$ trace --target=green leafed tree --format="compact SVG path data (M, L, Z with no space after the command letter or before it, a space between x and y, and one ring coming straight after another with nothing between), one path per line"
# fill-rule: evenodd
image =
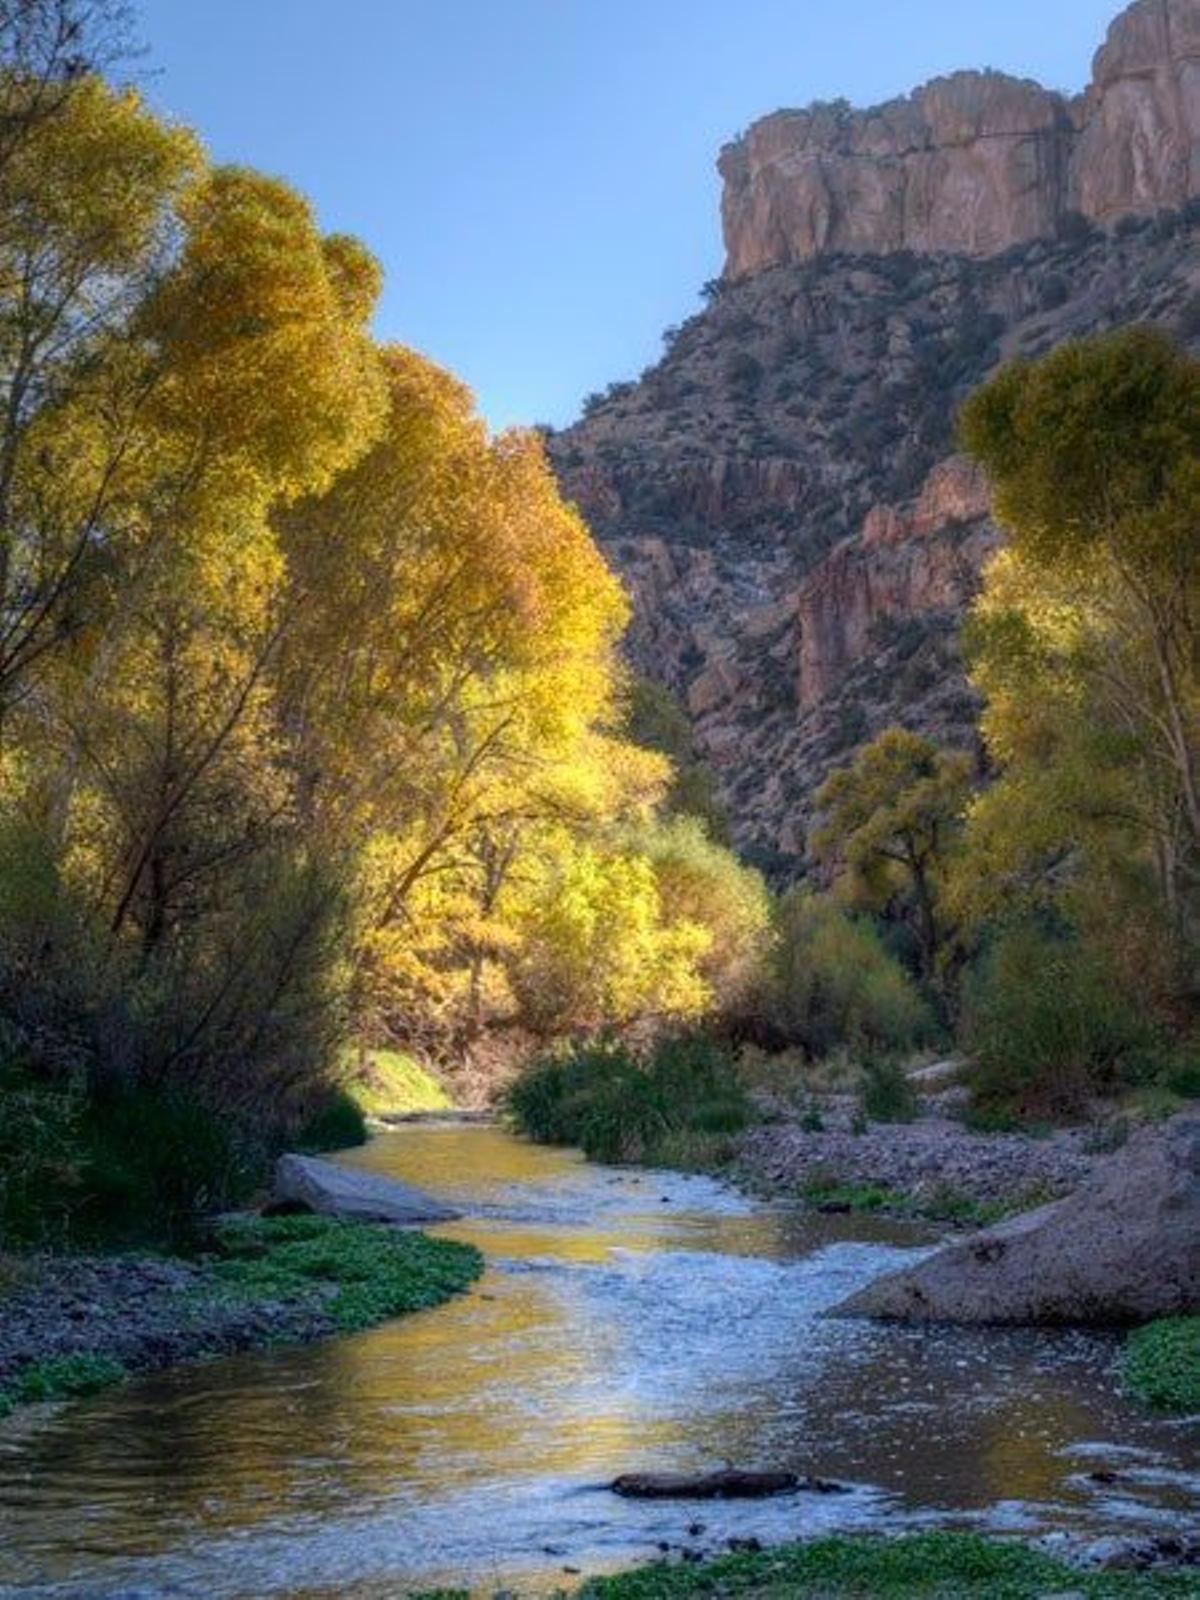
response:
M1010 364L966 404L961 438L990 474L1007 545L992 562L967 634L973 674L988 701L982 727L1001 780L978 804L970 832L982 855L964 896L985 916L1012 898L1060 900L1100 928L1162 921L1157 944L1169 941L1175 990L1195 993L1200 892L1200 364L1161 331L1134 328L1068 344L1037 361ZM1135 963L1144 971L1153 936L1141 939Z
M830 775L815 798L823 820L812 841L817 857L833 868L852 903L878 912L894 906L910 921L918 950L922 975L931 986L937 984L940 958L949 934L942 908L942 894L948 858L959 835L971 783L971 759L963 753L943 750L921 735L896 727L887 729L860 751L851 765Z

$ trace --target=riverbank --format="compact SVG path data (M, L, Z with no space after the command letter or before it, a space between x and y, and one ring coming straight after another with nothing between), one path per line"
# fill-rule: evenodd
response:
M302 1215L229 1219L215 1226L203 1252L189 1259L146 1255L9 1257L0 1262L0 1416L21 1404L93 1393L140 1372L273 1345L305 1343L356 1330L442 1302L465 1289L482 1271L482 1256L473 1247L379 1225Z
M814 1118L770 1121L751 1128L740 1139L728 1175L756 1194L797 1199L828 1209L880 1211L938 1221L981 1223L1064 1196L1085 1181L1104 1157L1095 1147L1095 1129L1057 1129L1040 1136L1001 1132L976 1132L935 1104L924 1108L911 1123L862 1123L853 1099L829 1096Z
M1157 1556L1153 1541L1145 1541L1141 1557L1132 1541L1109 1551L1110 1559L1124 1561L1131 1570L1098 1570L1060 1560L1028 1544L953 1533L932 1533L904 1537L842 1536L764 1549L746 1548L711 1561L684 1560L659 1563L586 1583L578 1593L587 1600L685 1600L694 1595L769 1596L785 1600L908 1600L935 1596L966 1600L1117 1600L1135 1597L1196 1595L1197 1569L1153 1571ZM1173 1559L1178 1560L1184 1541L1173 1540ZM1088 1560L1086 1547L1080 1551L1081 1562ZM1194 1548L1193 1558L1200 1561L1200 1548Z

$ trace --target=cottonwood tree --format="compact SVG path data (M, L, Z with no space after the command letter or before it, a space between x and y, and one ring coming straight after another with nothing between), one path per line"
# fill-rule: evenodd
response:
M1152 872L1184 985L1196 982L1193 960L1200 920L1200 366L1161 332L1137 328L1068 344L1039 361L1008 366L969 401L962 418L962 438L990 472L1007 546L991 565L969 630L974 677L987 696L984 735L1003 776L995 794L981 801L975 834L992 849L995 880L1030 892L1132 878L1141 862Z

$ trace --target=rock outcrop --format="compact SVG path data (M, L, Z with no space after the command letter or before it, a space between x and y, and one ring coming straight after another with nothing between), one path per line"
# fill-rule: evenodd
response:
M881 645L890 623L909 622L935 612L955 617L975 594L984 560L998 542L998 532L988 519L989 499L983 476L965 457L955 456L936 466L915 502L905 508L879 504L867 515L861 533L839 544L805 581L797 600L799 676L799 706L802 713L813 709L836 688L855 664Z
M767 118L727 157L741 262L710 290L707 308L667 333L662 361L588 399L581 422L548 438L563 492L579 505L634 601L627 650L635 666L673 689L691 714L698 753L714 768L738 844L782 883L802 869L815 788L864 741L895 721L959 748L973 748L978 708L959 659L958 625L997 539L977 479L954 455L954 417L964 398L1006 359L1037 356L1064 340L1135 321L1159 324L1200 348L1200 200L1175 201L1195 191L1198 0L1142 0L1115 22L1088 95L1070 105L1036 86L981 73L946 81L878 115L828 108ZM1088 211L1111 228L1071 219L1085 190ZM849 140L853 159L831 168L829 152Z
M275 1212L303 1210L365 1221L372 1221L406 1226L451 1220L458 1214L431 1197L402 1182L321 1159L295 1154L280 1156L275 1169L273 1193L268 1209Z
M1200 193L1200 0L1137 0L1113 24L1095 60L1092 84L1074 99L1000 73L964 72L933 81L904 98L860 112L841 102L776 113L759 121L720 154L728 277L736 277L830 252L885 253L903 250L989 255L1030 239L1059 236L1079 216L1098 223L1179 205Z
M1200 1115L1186 1114L1164 1126L1142 1130L1074 1194L946 1247L912 1268L902 1269L873 1282L834 1310L833 1314L915 1322L1054 1325L1117 1325L1200 1311Z

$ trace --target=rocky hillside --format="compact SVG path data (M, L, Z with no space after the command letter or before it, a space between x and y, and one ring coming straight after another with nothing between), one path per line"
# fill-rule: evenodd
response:
M1136 320L1159 322L1200 343L1200 142L1200 0L1139 0L1115 25L1097 61L1096 86L1070 109L1067 156L1029 159L1020 219L964 236L871 230L867 198L891 183L896 150L866 136L878 113L835 112L842 130L858 128L855 185L834 207L840 224L829 232L787 233L781 219L805 211L813 167L806 155L773 163L771 225L754 235L768 254L758 263L731 197L746 178L755 131L723 157L731 270L710 288L708 309L665 336L665 357L634 383L617 383L588 403L582 421L549 441L560 478L631 587L636 613L629 647L638 665L679 692L693 715L699 749L716 768L742 846L781 876L800 868L814 785L884 724L898 720L957 743L972 742L976 707L959 664L956 629L998 533L989 522L985 484L953 451L953 419L960 401L1003 359L1045 351L1064 338ZM1112 162L1143 174L1116 217L1096 203L1103 227L1060 199L1079 197L1085 151L1090 173L1104 167L1100 127L1112 127ZM1187 157L1166 161L1174 187L1154 187L1129 128L1146 129L1157 159L1166 160L1158 131L1168 109L1191 141ZM947 81L984 128L1003 98L997 76L970 74ZM1134 72L1134 44L1167 38L1167 60ZM929 109L945 87L936 85L901 104ZM823 109L785 118L823 120ZM892 248L897 239L931 248Z

